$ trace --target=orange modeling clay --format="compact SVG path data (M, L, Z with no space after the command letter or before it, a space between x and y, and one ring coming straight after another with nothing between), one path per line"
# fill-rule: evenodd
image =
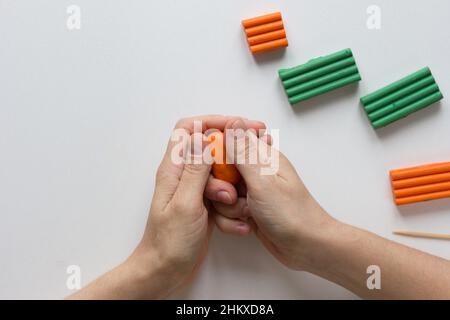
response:
M214 177L221 180L226 181L234 185L240 182L241 176L235 165L226 163L226 149L223 132L214 132L208 136L208 140L211 144L211 155L215 161L212 165L212 173Z
M250 49L253 54L289 46L281 14L280 12L273 13L258 17L244 20L242 22Z
M394 196L395 203L398 205L403 205L418 202L450 197L450 162L446 162L442 163L437 163L419 166L410 168L400 169L390 171L391 182Z

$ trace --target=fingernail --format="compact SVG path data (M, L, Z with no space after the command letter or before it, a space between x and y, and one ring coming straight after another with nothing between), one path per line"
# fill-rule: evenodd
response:
M231 196L228 192L224 191L219 191L216 196L218 201L222 202L226 204L232 204L232 200Z
M256 121L258 124L264 128L266 128L266 126L264 122L260 121Z

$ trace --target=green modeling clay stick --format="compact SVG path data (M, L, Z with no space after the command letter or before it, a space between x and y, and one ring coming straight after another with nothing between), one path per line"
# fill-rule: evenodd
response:
M407 116L412 113L421 109L427 107L443 98L443 96L431 73L430 69L426 67L389 85L361 98L362 103L370 121L375 129L382 127Z
M290 103L293 104L327 92L357 81L361 80L351 49L346 49L326 56L313 59L304 64L288 69L280 69L278 72L281 79Z

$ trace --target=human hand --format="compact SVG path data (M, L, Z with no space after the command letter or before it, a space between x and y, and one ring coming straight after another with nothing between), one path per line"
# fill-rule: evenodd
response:
M238 118L229 116L215 116L194 117L180 120L177 124L162 161L157 173L155 189L146 230L140 243L128 259L117 267L98 278L82 289L71 295L67 299L147 299L164 298L191 279L198 269L207 251L209 237L213 228L212 217L209 211L211 206L209 201L202 196L207 192L211 198L220 199L220 183L210 175L210 165L202 159L204 144L207 140L204 133L210 129L223 131L227 122ZM264 124L258 121L244 120L247 126L256 130L265 128ZM193 149L187 148L186 142L190 142ZM213 185L207 191L205 191L205 185ZM200 128L195 127L200 123Z
M257 236L272 254L290 268L308 271L341 285L363 297L392 298L447 298L450 281L448 261L392 242L365 231L336 221L325 212L307 191L293 167L283 154L271 147L271 139L268 135L259 136L248 130L246 135L236 135L233 142L246 148L236 148L235 159L244 158L243 162L235 164L243 179L237 188L210 176L210 166L204 162L175 164L170 156L175 147L171 140L158 172L155 191L148 224L142 240L132 255L123 263L67 298L72 299L118 299L163 298L185 283L195 274L207 250L208 240L212 227L211 216L215 217L216 223L223 232L248 234L250 224ZM181 120L177 126L186 133L189 141L196 136L192 132L194 120L201 120L203 124L200 136L210 127L224 132L225 128L242 129L263 129L264 123L214 115ZM383 269L383 290L368 290L366 283L366 267L375 263ZM279 169L270 175L263 175L261 171L274 163L262 161L251 163L249 156L259 153L261 147L270 150L270 159L279 159ZM204 148L202 143L199 149L194 148L192 158L196 158ZM218 195L220 191L229 192L232 199ZM413 277L419 272L425 277ZM204 199L203 194L214 201ZM243 222L246 228L238 227Z
M165 285L164 293L158 296L166 296L190 280L198 269L206 254L208 245L208 240L213 227L212 218L208 214L209 202L205 201L203 197L206 185L220 185L219 181L210 175L210 166L201 159L204 146L193 150L191 154L184 155L191 158L190 163L174 163L173 155L174 149L179 141L170 141L161 164L157 172L155 189L148 222L143 238L130 260L137 261L145 268L145 266L154 273L156 268L160 281ZM202 116L180 120L174 129L183 130L192 140L192 145L195 146L196 135L200 135L200 141L207 141L203 133L210 129L223 130L227 122L237 118L228 116ZM246 125L256 130L266 127L261 122L245 120ZM220 199L221 191L211 192L215 188L208 187L209 196L215 199ZM201 121L202 132L194 132L194 121ZM194 157L200 160L198 164L194 161Z
M285 265L293 269L309 270L311 264L308 260L312 249L313 239L326 233L334 221L320 206L310 194L302 182L293 166L285 156L270 145L270 136L258 137L241 119L233 119L226 124L226 128L233 129L242 129L246 131L246 135L235 138L235 144L245 144L245 147L240 149L244 154L229 155L236 159L240 156L245 160L243 164L235 164L245 181L235 191L229 193L235 196L230 203L226 203L212 199L217 225L223 232L242 235L249 233L249 228L245 225L251 225L257 236L268 250ZM249 160L249 155L253 152L257 153L261 147L267 148L270 152L271 159L279 158L279 169L275 174L267 175L261 174L261 170L269 165L259 162L252 165ZM222 189L232 189L230 184ZM214 187L210 184L207 189ZM205 196L209 197L210 190ZM222 186L227 183L221 182Z

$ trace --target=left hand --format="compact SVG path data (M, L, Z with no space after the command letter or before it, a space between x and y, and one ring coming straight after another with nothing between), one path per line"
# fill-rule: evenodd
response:
M208 242L214 225L213 220L214 212L209 201L204 198L204 193L213 199L220 199L220 191L226 191L233 192L236 200L236 192L234 187L214 178L210 174L210 165L204 161L174 162L172 156L172 152L176 152L180 142L171 140L157 172L155 189L147 225L142 240L129 258L123 263L68 298L73 299L147 299L164 298L193 278L207 252ZM202 116L179 120L175 128L181 130L185 137L192 139L198 138L202 139L206 130L211 129L217 129L223 131L227 122L237 118L228 116ZM247 126L257 130L265 127L261 122L245 120ZM190 155L191 161L203 154L203 143L201 148L194 149ZM202 122L201 132L194 132L194 124L197 120ZM187 160L183 156L189 156L187 152L180 158Z

